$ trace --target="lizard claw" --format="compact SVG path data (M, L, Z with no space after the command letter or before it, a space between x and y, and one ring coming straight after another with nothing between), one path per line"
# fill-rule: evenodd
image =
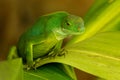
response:
M61 50L57 52L53 51L48 54L48 57L52 58L50 57L55 58L57 56L64 56L65 58L65 54L69 52L66 51L68 50L62 49Z
M64 56L64 58L67 52L68 54L68 51L67 50L63 48L57 56Z

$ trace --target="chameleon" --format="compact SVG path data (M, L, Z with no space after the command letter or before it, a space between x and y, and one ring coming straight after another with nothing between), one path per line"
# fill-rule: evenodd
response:
M64 11L60 11L56 12L48 14L41 16L40 17L35 24L31 27L25 32L22 34L18 42L16 47L18 55L23 58L23 59L29 67L32 67L35 59L40 58L45 56L52 57L56 56L61 55L61 49L62 43L65 38L69 36L75 35L79 35L83 33L85 30L84 26L84 22L82 18L78 16L76 16Z

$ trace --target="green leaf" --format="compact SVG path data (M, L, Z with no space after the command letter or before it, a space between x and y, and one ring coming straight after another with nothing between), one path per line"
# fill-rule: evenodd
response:
M120 13L120 8L119 10L120 6L120 0L104 0L106 1L102 0L100 1L96 0L95 4L93 5L88 13L84 18L85 22L85 26L86 30L84 34L82 35L75 36L73 39L71 39L67 45L67 46L73 44L84 40L93 36L97 33L101 31L103 29L110 26L107 26L108 24L112 22L112 21L118 17L119 17ZM119 21L120 20L116 21L119 22ZM113 25L112 27L114 27Z
M120 48L119 50L120 44L120 33L119 31L117 32L108 32L97 34L97 35L93 37L78 43L71 46L67 47L66 48L68 52L65 57L59 57L59 56L53 59L48 58L40 61L39 65L42 65L47 63L56 62L67 64L75 67L79 69L92 74L105 79L112 80L120 80L120 58L119 60L120 54Z
M113 18L115 19L113 19L108 23L104 26L107 26L103 28L100 32L113 31L120 31L120 15L117 16Z
M0 62L0 80L23 80L23 73L22 60L20 59L16 59L12 60Z
M109 1L111 0L95 0L91 7L86 14L86 16L84 18L85 23L91 21L89 20L95 17L100 13L105 10L106 7L110 5L108 5L111 1L115 1L113 0ZM92 16L92 17L91 18L91 16Z
M120 78L120 73L119 68L120 70L120 63L119 65L120 61L119 57L120 55L120 48L119 50L120 44L119 46L120 42L120 32L109 32L105 33L102 33L97 35L90 39L86 40L85 41L75 45L69 48L69 55L70 53L75 54L80 57L77 58L79 58L79 62L76 62L75 66L76 65L78 66L76 66L76 67L85 71L93 74L99 77L100 77L110 80L119 80ZM79 63L81 65L78 65L76 64ZM78 54L80 55L77 55Z
M24 72L24 80L74 80L70 77L65 73L64 72L60 67L62 65L55 63L54 64L50 63L52 64L47 64L42 66L35 70L25 71Z
M107 79L97 78L94 80L105 80Z

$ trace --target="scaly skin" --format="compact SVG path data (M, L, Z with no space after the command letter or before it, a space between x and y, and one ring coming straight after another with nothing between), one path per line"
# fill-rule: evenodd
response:
M79 17L74 15L72 15L66 12L56 12L54 13L53 13L46 15L41 16L35 24L29 29L24 33L23 34L20 38L17 45L17 51L19 55L20 56L26 61L28 66L30 67L33 66L33 59L39 58L47 55L52 56L60 55L59 54L61 48L62 40L68 36L73 35L78 35L84 32L84 24L83 20Z

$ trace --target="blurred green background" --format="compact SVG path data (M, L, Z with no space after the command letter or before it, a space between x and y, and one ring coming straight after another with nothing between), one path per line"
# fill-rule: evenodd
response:
M66 11L79 16L84 17L84 16L94 1L95 0L0 0L0 60L5 60L9 49L11 46L16 44L21 34L36 21L39 17L40 16L44 14L56 11ZM93 80L94 76L91 75L81 71L78 71L76 68L75 70L77 75L79 79L80 80Z

